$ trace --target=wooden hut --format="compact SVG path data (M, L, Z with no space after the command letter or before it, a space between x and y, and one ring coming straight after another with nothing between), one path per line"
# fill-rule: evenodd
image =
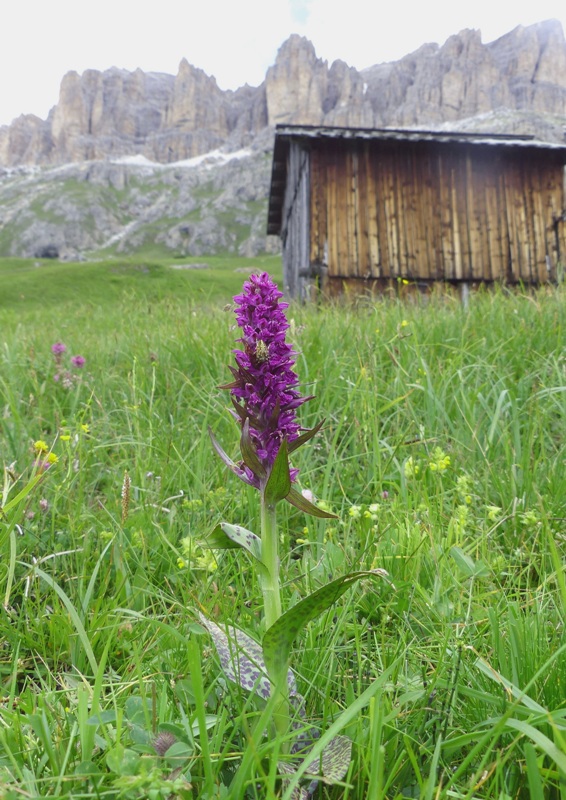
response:
M282 236L284 280L290 296L305 298L313 285L332 296L346 287L356 291L370 288L379 291L390 285L411 285L423 289L438 281L464 285L494 282L536 284L559 280L566 258L565 185L566 145L539 142L530 137L403 130L378 130L285 125L276 127L267 233Z

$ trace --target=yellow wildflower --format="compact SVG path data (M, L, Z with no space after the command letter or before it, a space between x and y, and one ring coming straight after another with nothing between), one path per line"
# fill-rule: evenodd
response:
M420 469L419 465L411 455L407 460L404 465L404 472L405 478L409 479L418 476Z
M444 472L451 464L450 457L441 448L437 447L433 450L431 459L429 462L429 467L432 472Z
M488 513L488 520L493 522L497 521L502 511L501 507L494 505L486 505L486 509Z
M194 560L197 568L208 572L212 572L216 571L217 567L217 562L215 556L211 550L202 551L202 555L197 555Z

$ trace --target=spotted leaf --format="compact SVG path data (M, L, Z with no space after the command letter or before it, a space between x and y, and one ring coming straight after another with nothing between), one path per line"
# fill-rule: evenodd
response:
M354 572L336 579L317 590L299 602L280 617L266 632L262 641L263 657L271 676L282 676L287 668L290 652L294 641L299 632L310 622L334 604L345 592L352 585L362 578L388 578L388 574L385 570L377 569L374 570Z
M307 777L315 777L328 784L335 783L342 780L346 773L350 764L352 743L350 739L344 736L334 736L326 746L322 752L321 756L311 760L309 764L308 754L299 762L278 762L278 768L280 772L290 775L294 774L305 762L307 768L303 774Z
M303 777L312 779L307 788L296 786L292 791L291 800L307 800L312 796L316 789L319 781L329 784L334 784L342 780L348 769L351 758L351 741L346 736L336 736L331 739L322 752L320 756L309 761L308 753L301 761L278 762L278 768L280 775L293 776L304 765ZM283 777L282 782L283 786L287 785L290 779Z
M248 691L256 693L266 700L270 697L271 691L260 644L242 631L231 626L226 626L224 630L203 614L199 613L200 622L210 633L217 651L222 669L227 678ZM288 669L287 680L290 693L295 695L297 691L295 677L292 671Z
M262 559L262 552L261 539L256 535L242 526L235 525L225 522L221 522L207 535L203 543L206 546L215 549L231 549L242 548L249 552L256 562L256 565L261 572L266 572Z

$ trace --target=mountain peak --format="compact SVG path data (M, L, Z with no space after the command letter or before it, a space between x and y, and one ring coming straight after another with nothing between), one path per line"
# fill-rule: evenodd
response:
M28 115L0 129L0 165L61 163L140 154L151 161L168 162L183 160L223 146L236 149L247 145L265 129L278 123L316 124L373 127L437 126L505 109L538 114L566 115L566 43L562 26L556 19L525 27L518 27L493 42L483 45L480 31L467 28L448 38L444 45L426 44L398 61L374 66L360 72L339 59L331 65L319 58L311 41L295 32L282 43L262 85L223 92L212 77L183 57L176 76L159 73L130 72L114 67L105 71L87 70L81 75L71 70L62 78L59 101L45 122ZM558 123L553 127L533 124L533 134L558 137Z

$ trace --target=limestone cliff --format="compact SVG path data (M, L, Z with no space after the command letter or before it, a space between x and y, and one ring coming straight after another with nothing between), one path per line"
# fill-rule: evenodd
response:
M174 81L172 76L153 73L145 73L139 69L132 73L114 68L103 72L88 70L80 76L75 72L66 73L61 85L59 101L50 114L52 149L48 157L51 163L66 163L129 154L134 149L144 148L147 141L160 132L164 124L168 100L172 93Z
M148 249L184 255L230 252L251 255L280 247L280 241L264 235L275 124L284 123L366 127L409 126L507 133L531 133L542 139L563 141L566 125L566 44L560 23L551 21L513 31L490 44L483 44L479 31L464 30L440 45L428 43L396 62L379 64L361 72L338 60L330 65L318 57L310 41L294 34L283 44L260 87L244 86L235 91L222 91L214 79L183 59L176 75L119 70L70 72L62 80L59 100L45 121L27 114L0 129L0 256L57 256L69 259L100 257Z
M274 65L268 69L264 82L258 87L245 86L235 91L222 91L212 77L182 59L177 76L120 70L70 72L62 80L59 101L45 122L29 114L0 129L0 166L57 164L137 154L167 164L223 147L234 149L249 145L264 128L280 123L317 124L370 127L393 126L436 126L498 112L518 111L524 133L544 129L546 137L561 138L566 108L566 43L560 23L552 20L524 28L519 27L494 42L483 45L479 31L465 30L449 38L443 45L427 44L396 62L380 64L360 72L339 60L330 65L318 57L311 42L294 34L280 48ZM538 125L536 115L552 115L557 124Z

